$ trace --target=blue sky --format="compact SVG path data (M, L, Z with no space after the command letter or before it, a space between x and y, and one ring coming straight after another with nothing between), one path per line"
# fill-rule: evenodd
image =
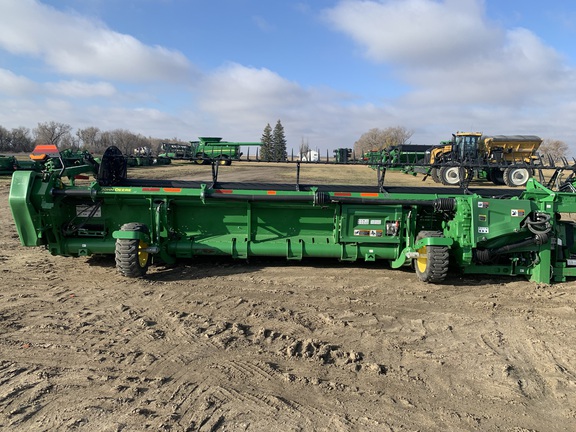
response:
M473 130L491 134L536 134L544 138L564 140L576 155L576 3L571 0L532 1L528 0L137 0L0 0L0 126L34 128L39 122L58 121L79 128L94 126L107 130L122 128L151 137L193 140L200 136L220 136L229 141L258 141L266 124L282 120L289 148L297 149L302 141L322 150L349 147L368 129L401 126L413 131L413 144L435 144L458 130Z

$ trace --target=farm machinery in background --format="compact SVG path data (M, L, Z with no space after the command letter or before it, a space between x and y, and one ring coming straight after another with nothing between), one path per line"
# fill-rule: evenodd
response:
M232 161L239 160L243 154L240 147L261 146L262 142L232 142L224 141L219 137L199 137L199 141L192 141L188 144L162 143L160 156L166 157L171 159L190 160L200 164L209 164L215 160L221 165L231 165Z
M523 276L536 283L550 283L576 277L576 224L562 216L576 211L576 180L573 167L558 168L547 184L530 177L524 188L401 187L385 185L381 175L374 186L303 184L299 182L300 162L296 163L296 184L220 182L215 174L203 181L132 179L127 176L127 160L118 148L110 147L99 162L88 159L84 164L43 171L16 171L12 178L9 203L22 246L44 246L51 254L72 257L98 255L115 256L117 270L126 277L144 277L151 264L171 264L182 258L227 256L239 259L261 256L301 260L314 257L330 258L344 262L363 261L384 261L395 269L413 267L418 280L439 284L449 274L467 274ZM76 180L81 175L94 177L92 181ZM379 170L394 166L380 163ZM303 165L312 170L317 163Z
M435 182L447 185L456 185L474 179L485 179L497 185L506 185L510 187L524 186L534 174L535 167L544 164L538 156L537 151L543 141L540 137L532 135L505 135L485 136L478 132L459 132L454 134L452 140L431 148L426 153L424 164L429 166L426 172Z
M84 150L65 149L58 152L54 145L39 145L27 160L18 159L14 156L0 156L0 175L11 175L18 170L32 170L36 171L49 170L77 165L85 163L85 159L91 157L90 153Z
M431 147L427 145L402 144L392 146L379 150L372 150L365 153L363 158L371 168L375 169L380 165L384 165L391 169L402 170L408 172L413 171L414 166L424 165L426 153Z
M137 167L157 165L167 165L171 164L171 158L160 155L156 156L153 155L151 149L148 147L139 147L133 150L133 154L129 155L125 155L127 162L128 167Z
M40 168L37 162L30 160L19 160L14 156L0 155L0 175L12 175L14 171L19 170L31 170Z

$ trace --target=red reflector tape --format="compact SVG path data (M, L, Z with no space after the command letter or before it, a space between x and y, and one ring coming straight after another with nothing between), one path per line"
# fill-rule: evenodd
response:
M214 193L227 194L231 194L234 192L231 190L214 190Z
M142 191L145 192L159 192L160 190L160 188L142 188Z
M347 196L345 197L351 196L351 193L349 192L336 192L335 191L334 196Z

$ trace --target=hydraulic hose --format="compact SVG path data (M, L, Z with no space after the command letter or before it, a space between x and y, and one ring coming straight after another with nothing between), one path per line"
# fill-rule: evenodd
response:
M533 245L541 245L547 243L549 239L548 233L539 233L528 239L515 243L506 245L496 249L481 249L475 251L475 257L477 262L484 263L489 262L497 256L508 253L512 251L520 248L527 247Z

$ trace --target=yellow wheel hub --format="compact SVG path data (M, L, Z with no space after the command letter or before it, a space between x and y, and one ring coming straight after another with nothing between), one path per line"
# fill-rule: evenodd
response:
M427 257L427 251L426 246L423 247L419 249L418 250L419 256L416 261L416 263L418 270L422 273L426 271L427 267L428 260Z
M138 252L138 260L141 267L145 267L148 261L149 254L145 250L148 246L149 245L145 242L141 240L139 243Z

